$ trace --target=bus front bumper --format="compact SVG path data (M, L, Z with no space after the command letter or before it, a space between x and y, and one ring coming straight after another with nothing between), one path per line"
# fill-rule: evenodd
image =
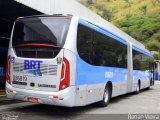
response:
M64 106L71 107L75 106L76 91L76 87L75 86L71 86L63 90L56 92L47 92L34 90L22 89L12 87L10 84L6 83L6 93L7 97L11 99L15 99L24 101L28 101L28 98L36 98L38 101L38 103L54 105L60 106Z

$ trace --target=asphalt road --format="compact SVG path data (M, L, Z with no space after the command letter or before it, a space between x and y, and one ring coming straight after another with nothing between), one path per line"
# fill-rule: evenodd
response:
M154 87L153 87L149 90L142 90L138 95L134 94L129 94L113 98L108 106L104 108L100 108L98 107L94 104L83 107L75 107L73 108L61 107L46 105L37 104L23 103L16 103L15 105L0 105L0 119L4 120L5 118L10 117L18 117L14 120L51 120L55 119L60 120L68 120L72 119L83 120L88 120L90 119L95 120L99 120L103 119L108 120L112 119L113 115L111 116L105 114L125 114L125 116L121 115L114 115L118 118L122 117L122 116L128 119L128 115L126 114L160 114L160 81L156 82ZM9 108L8 107L7 109L8 106L13 106ZM121 118L124 120L126 119ZM2 109L5 108L6 107L6 109ZM27 104L25 105L22 104Z

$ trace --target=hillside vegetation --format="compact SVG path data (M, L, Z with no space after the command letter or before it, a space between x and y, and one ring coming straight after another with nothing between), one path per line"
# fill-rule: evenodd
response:
M153 50L160 50L160 0L81 0L82 3L90 9L101 16L105 19L109 21L127 33L131 36L139 41L145 45L148 49Z

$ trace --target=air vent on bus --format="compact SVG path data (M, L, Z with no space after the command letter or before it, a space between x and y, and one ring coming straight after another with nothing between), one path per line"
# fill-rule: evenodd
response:
M42 75L57 75L57 68L58 66L57 65L53 65L41 64L41 66L40 71ZM17 62L13 64L13 72L25 73L26 71L24 69L24 63L19 63Z
M47 59L56 57L60 50L60 48L55 48L41 47L15 47L14 49L16 54L18 57L29 58L43 58Z

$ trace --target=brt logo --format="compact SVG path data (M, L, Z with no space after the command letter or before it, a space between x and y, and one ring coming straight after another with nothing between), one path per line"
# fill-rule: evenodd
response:
M24 60L24 70L30 70L28 69L32 70L35 69L33 70L37 69L40 70L40 66L42 62L43 61L35 60Z

